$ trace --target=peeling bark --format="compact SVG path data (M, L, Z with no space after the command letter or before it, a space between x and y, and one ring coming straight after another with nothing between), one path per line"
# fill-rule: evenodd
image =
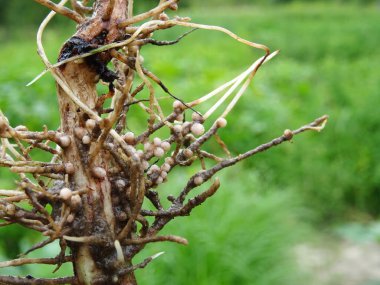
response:
M79 225L77 236L102 236L113 240L115 236L115 219L112 207L111 196L111 183L108 177L97 178L91 170L95 167L101 167L107 170L110 165L106 162L110 159L104 151L100 151L95 160L89 161L90 143L87 147L75 134L75 128L84 128L88 115L73 102L61 87L57 86L59 106L61 117L61 128L63 132L70 136L73 142L70 146L64 149L63 156L63 161L72 163L75 169L74 174L70 176L69 182L73 190L92 189L82 196L82 203L83 207L77 215L75 223ZM112 244L108 247L67 242L72 251L75 275L78 279L79 284L102 284L107 281L108 276L112 276L109 272L117 271L116 252ZM127 0L116 0L113 12L109 20L103 20L103 16L107 9L109 0L96 1L93 17L80 25L77 32L71 39L80 39L89 45L101 45L111 43L121 38L123 35L117 27L117 23L126 19ZM95 58L89 58L82 62L70 62L62 66L60 70L70 88L79 99L92 109L95 109L98 97L96 89L96 85L99 78L98 70L91 63ZM133 272L120 279L117 284L136 284ZM101 53L102 64L106 65L110 58L107 53ZM65 56L62 52L67 52L64 46L59 57ZM69 234L76 236L75 232ZM70 43L70 39L66 45Z

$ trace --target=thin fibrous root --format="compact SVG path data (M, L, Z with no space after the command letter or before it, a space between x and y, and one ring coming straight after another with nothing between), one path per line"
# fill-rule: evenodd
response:
M56 12L73 20L78 23L79 23L83 22L84 18L79 14L78 13L67 8L62 5L58 4L55 4L54 2L47 0L35 0L35 1L48 8Z
M61 262L69 262L73 261L71 256L66 256L62 259L64 260L59 260L56 258L21 258L8 261L0 262L0 268L20 266L28 264L50 264L52 265L57 264Z

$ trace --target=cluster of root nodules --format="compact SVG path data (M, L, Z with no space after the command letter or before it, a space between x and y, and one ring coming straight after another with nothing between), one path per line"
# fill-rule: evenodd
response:
M321 130L328 117L323 117L295 131L287 130L277 138L233 158L217 131L227 125L226 117L244 92L259 67L273 56L266 47L243 40L225 29L192 23L188 18L169 18L163 10L177 8L176 0L164 1L157 7L146 13L130 18L124 23L119 23L119 29L125 29L125 33L112 43L86 45L82 50L76 47L78 43L83 47L83 40L73 37L66 45L66 49L76 48L75 53L68 53L56 66L47 64L52 71L58 83L77 106L81 122L69 133L44 129L39 132L30 131L24 126L12 127L5 116L0 112L0 166L7 167L20 177L15 190L0 190L0 226L17 223L25 227L42 233L47 239L31 248L28 253L58 239L63 250L56 258L31 260L27 259L0 263L0 267L32 263L61 264L72 259L64 255L67 243L72 249L77 244L88 244L98 254L105 254L116 277L145 266L158 255L146 259L140 264L131 266L131 260L148 242L169 241L187 245L186 239L175 235L160 236L159 232L172 218L189 215L192 210L214 194L219 187L219 180L214 177L217 172L240 161L291 139L295 135L307 130ZM145 68L141 54L142 49L146 44L163 45L175 44L179 41L155 41L153 33L179 25L194 28L204 28L221 31L239 41L264 50L265 54L240 75L206 95L188 103L172 94L157 75ZM71 91L57 65L86 63L98 73L97 80L109 87L109 93L98 96L95 108L88 107ZM174 168L193 166L193 175L168 196L161 193ZM132 108L142 108L146 115L146 130L138 133L133 132L134 126L128 121ZM173 102L171 111L163 110L155 94L157 88L164 90ZM214 138L224 153L223 158L205 150L204 144ZM51 160L47 162L32 160L34 150L51 154ZM218 98L216 104L209 106L203 115L196 108L211 98ZM80 151L80 161L68 161L66 154L75 149ZM75 13L91 12L91 9L77 8L68 15L80 22L82 18ZM195 196L191 191L205 183L209 185ZM214 112L218 107L222 114L210 121ZM78 164L83 174L88 176L82 179L78 176ZM93 222L93 230L88 231L88 220ZM233 97L229 104L223 107L225 101L229 96ZM136 22L152 19L139 26ZM143 96L143 89L149 90L149 95ZM105 106L107 99L111 99L113 104ZM68 10L55 10L64 15ZM102 35L105 39L108 35L103 29ZM97 181L88 186L85 181ZM108 70L110 61L113 71ZM115 266L125 263L130 266ZM38 53L43 56L43 50Z

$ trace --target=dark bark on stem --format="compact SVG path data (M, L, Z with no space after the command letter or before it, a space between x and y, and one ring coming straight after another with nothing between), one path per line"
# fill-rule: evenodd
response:
M88 115L73 102L62 88L58 86L58 96L61 119L61 130L72 138L73 143L68 147L64 149L63 156L64 162L70 162L74 165L75 171L69 178L69 183L73 191L88 188L93 190L82 196L82 207L76 215L75 226L70 235L75 236L91 236L100 235L111 241L116 235L114 227L115 219L112 209L111 194L111 183L107 176L100 179L93 172L94 167L101 167L106 170L109 158L105 151L101 150L94 159L89 159L90 146L83 144L74 134L74 129L84 127ZM118 280L116 284L125 284L132 285L137 283L132 271L123 276L116 275L121 265L116 261L116 250L112 243L108 246L100 246L83 243L76 243L68 241L67 243L72 252L74 271L78 284L102 284ZM123 35L117 27L118 21L126 19L127 0L115 0L112 12L108 0L98 0L95 4L93 17L80 25L76 34L70 39L89 44L107 44L117 40ZM97 70L89 59L82 63L70 62L62 66L60 70L69 87L80 100L92 109L95 108L98 96L96 90L96 85L99 75ZM60 59L66 56L64 53L69 51L71 43L70 41L62 48ZM107 63L107 54L102 54L102 60ZM127 259L125 263L131 263Z

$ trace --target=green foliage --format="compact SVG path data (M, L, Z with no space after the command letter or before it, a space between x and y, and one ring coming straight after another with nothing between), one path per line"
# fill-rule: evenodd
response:
M267 285L274 284L305 284L298 279L302 276L297 273L291 250L295 243L304 240L308 232L305 226L297 221L297 216L304 213L293 196L288 193L281 193L269 192L264 195L257 195L256 189L261 187L259 178L253 173L246 173L241 177L242 169L238 167L225 172L221 176L222 189L215 196L193 212L191 216L176 220L164 232L185 236L189 241L189 246L183 247L170 244L151 244L142 254L141 259L157 252L165 251L165 254L161 256L145 269L139 272L137 277L142 284L198 284L202 285L235 284ZM170 182L174 185L183 185L183 180L181 176Z
M36 4L34 1L12 1L0 0L0 3L2 8L0 11L0 24L15 25L20 25L24 27L27 25L37 25L40 23L44 16L48 11L48 9ZM21 11L29 11L29 13L25 13L21 18L19 14Z
M8 275L23 276L30 275L34 277L40 277L44 278L53 277L58 277L69 276L73 275L72 271L72 267L69 263L65 263L56 273L51 272L55 269L54 266L38 264L39 265L27 265L16 267L0 268L0 276ZM18 249L22 251L19 251L16 253L24 252L29 249L31 245L35 244L40 241L40 236L38 239L35 234L31 234L21 237L14 235L12 241L9 237L8 241L7 248L1 243L0 250L0 261L7 260L10 258L17 258L17 255L8 256L6 251L16 251L15 244L18 240ZM32 258L46 258L48 257L55 258L60 249L57 241L41 249L35 251L27 255ZM19 229L19 233L24 232L24 228L21 232Z
M16 1L0 0L1 9L0 10L0 26L9 26L16 25L19 27L27 28L31 30L39 24L48 11L48 9L37 4L33 1ZM342 5L352 4L361 5L366 5L376 3L377 0L253 0L223 0L223 2L216 0L202 1L204 0L181 0L180 4L182 8L192 7L197 8L207 6L221 6L225 6L229 5L238 7L244 5L262 5L271 6L275 4L289 4L294 3L298 4L317 3L325 3L329 4L334 3ZM136 1L136 13L138 12L145 11L155 6L158 1L152 0L146 0L142 1ZM28 11L28 13L24 13L21 18L18 11ZM62 25L64 21L60 20L55 20L54 22ZM12 36L11 34L7 34L7 36Z
M379 118L377 108L380 101L378 94L380 86L376 83L380 73L374 63L379 61L380 55L377 48L380 40L373 36L380 27L378 20L378 10L330 7L327 9L322 6L308 9L292 8L268 12L258 11L251 19L245 18L245 25L241 25L240 34L248 33L247 27L256 26L252 33L262 42L267 43L273 48L281 48L282 52L281 57L263 69L256 80L257 85L251 89L256 95L253 99L246 96L239 106L240 118L234 117L234 126L239 122L238 141L237 150L243 149L252 141L258 143L263 142L280 131L284 126L295 127L310 119L323 113L328 113L331 118L328 127L322 135L310 134L295 139L294 143L249 161L248 165L258 170L263 178L283 188L293 188L318 213L320 222L332 221L352 212L364 212L374 216L379 214L379 178L380 169L378 163L380 153L377 149L380 139L375 131L378 127Z
M335 227L334 232L339 236L344 238L344 239L362 243L376 243L380 242L380 222L373 222L371 223L365 223L367 224L359 223L351 223L345 224Z

